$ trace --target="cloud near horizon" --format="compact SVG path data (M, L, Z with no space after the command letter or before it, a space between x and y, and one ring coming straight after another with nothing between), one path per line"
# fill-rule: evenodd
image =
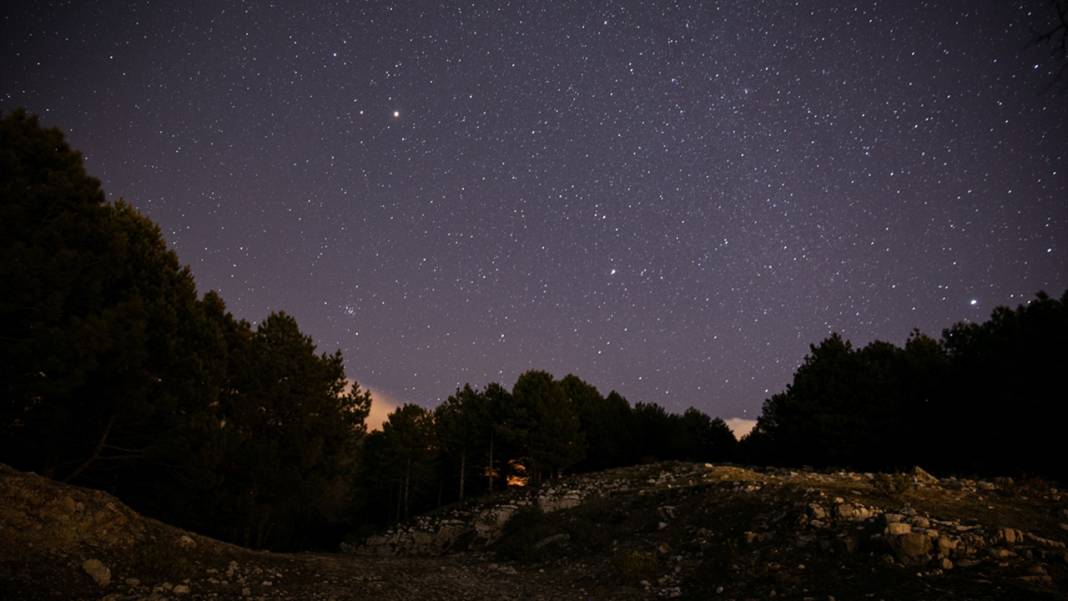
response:
M360 388L371 393L372 402L369 414L365 420L365 424L368 432L372 431L381 430L384 423L387 419L389 414L399 407L404 404L389 394L379 389L372 387L360 384ZM343 393L348 393L351 389L353 379L347 379Z
M363 387L371 393L372 401L371 408L368 416L365 421L366 425L368 431L372 431L381 430L384 423L387 419L388 415L403 404L388 394L378 389L370 387Z
M726 424L731 430L737 439L739 440L752 431L758 420L743 418L730 418L724 420Z

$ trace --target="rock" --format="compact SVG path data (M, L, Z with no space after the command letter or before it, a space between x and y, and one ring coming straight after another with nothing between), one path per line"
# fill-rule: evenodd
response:
M887 525L886 532L888 535L897 536L908 534L912 532L912 526L903 522L892 522Z
M190 594L191 590L189 586L185 584L180 584L175 586L171 591L175 594L180 595Z
M533 545L533 549L539 549L558 542L565 542L569 540L570 536L566 533L559 533L542 539Z
M186 535L182 535L177 542L178 546L183 549L192 549L196 547L196 543L190 536Z
M841 503L835 506L835 513L839 518L849 520L865 520L871 518L871 512L866 506L849 503Z
M141 585L141 581L136 578L125 578L125 583L128 587L132 588L136 588Z
M938 555L943 558L947 558L959 547L959 539L957 539L945 536L941 536L937 538L937 543Z
M931 539L925 533L917 532L912 532L896 536L890 539L892 545L900 561L904 563L921 563L925 561L932 548Z
M103 588L109 586L111 579L111 574L110 569L105 566L102 562L96 559L88 559L83 562L82 568L97 584Z
M841 549L846 553L851 555L857 551L859 544L856 538L848 536L841 539Z
M816 503L810 503L809 506L809 511L812 518L818 520L824 520L827 516L826 510L820 505Z
M1051 539L1046 538L1029 533L1025 537L1030 541L1051 549L1060 550L1064 550L1068 547L1065 543Z
M676 586L662 589L659 592L659 596L663 598L668 598L672 599L677 598L682 596L682 592L680 587Z
M941 569L945 570L949 570L953 569L954 565L952 561L948 558L943 558L941 561Z
M998 534L999 540L1008 544L1015 544L1019 542L1023 542L1024 537L1022 532L1016 529L1003 527L999 529Z
M927 472L918 466L915 466L912 470L911 474L916 482L919 483L937 485L939 482L938 478Z

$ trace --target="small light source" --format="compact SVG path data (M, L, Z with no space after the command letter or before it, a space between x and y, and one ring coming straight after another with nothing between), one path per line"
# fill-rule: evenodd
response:
M393 117L395 118L399 118L400 116L400 111L398 110L394 110L392 114Z
M978 300L976 299L972 299L968 302L971 306L975 306L978 304Z

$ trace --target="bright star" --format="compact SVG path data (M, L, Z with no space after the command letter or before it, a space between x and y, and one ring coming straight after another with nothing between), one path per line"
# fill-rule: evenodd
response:
M400 111L398 110L394 110L392 114L393 117L395 118L399 118L400 116Z
M972 299L968 302L971 306L975 306L978 304L978 300L976 299Z

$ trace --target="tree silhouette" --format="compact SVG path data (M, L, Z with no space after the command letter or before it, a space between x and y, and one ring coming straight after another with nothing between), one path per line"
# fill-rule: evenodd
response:
M167 247L157 226L125 202L106 203L98 181L85 173L80 154L69 148L58 130L41 128L36 117L18 111L0 117L0 284L5 292L0 300L0 461L77 483L109 489L143 512L234 541L281 548L306 545L349 517L351 481L370 398L357 387L345 395L341 354L319 355L292 318L283 314L270 315L256 330L228 315L221 297L211 292L199 300L192 276Z
M560 471L577 463L585 455L585 442L576 410L559 383L548 372L531 370L520 375L513 388L513 403L530 416L533 427L525 432L526 448L531 465L527 466L538 483L545 476L557 476Z

